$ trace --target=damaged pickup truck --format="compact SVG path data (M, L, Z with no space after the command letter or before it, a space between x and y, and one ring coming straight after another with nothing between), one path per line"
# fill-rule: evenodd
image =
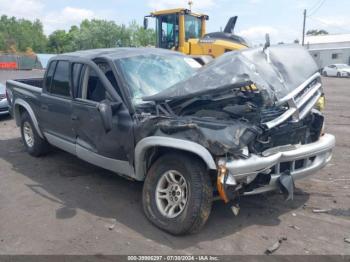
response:
M237 199L243 195L255 194L278 189L285 193L286 198L293 199L294 181L316 172L329 162L335 142L334 135L324 133L324 118L321 112L324 99L321 80L316 64L306 50L301 47L292 45L280 45L265 49L259 48L227 53L203 67L190 57L170 51L150 48L127 48L90 50L60 55L51 59L44 79L11 80L7 82L7 95L11 113L20 127L23 141L28 152L35 157L48 153L49 145L53 145L93 164L138 181L144 181L142 201L145 213L149 220L160 228L173 234L183 234L197 232L205 223L210 213L213 199L218 198L232 205L237 205Z

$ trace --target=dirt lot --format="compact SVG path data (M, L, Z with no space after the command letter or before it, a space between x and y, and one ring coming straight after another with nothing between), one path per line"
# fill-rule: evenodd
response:
M241 213L235 218L229 207L219 202L215 203L208 223L199 234L182 237L175 237L157 229L148 222L142 212L141 199L142 183L131 182L102 169L94 167L60 150L55 150L46 157L38 158L31 157L25 152L20 137L19 130L12 119L3 117L0 121L0 254L200 254L263 254L266 248L285 235L287 239L275 254L350 254L350 243L344 242L344 237L350 237L350 163L350 79L325 78L324 82L327 99L327 131L336 135L337 144L331 164L321 171L305 180L297 182L297 191L294 201L285 202L280 194L247 197L243 198L241 204ZM19 77L18 73L0 72L0 80ZM331 209L328 213L316 214L311 211L316 208ZM20 77L25 77L34 73L25 71ZM114 223L115 227L111 231L109 227ZM35 72L36 76L42 72Z

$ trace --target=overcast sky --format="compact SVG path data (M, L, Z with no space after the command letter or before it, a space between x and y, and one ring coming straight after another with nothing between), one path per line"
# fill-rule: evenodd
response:
M207 28L208 32L217 31L224 26L230 16L238 15L239 19L237 23L236 33L246 38L254 44L263 42L265 33L269 33L273 42L291 42L295 39L301 39L302 21L302 13L304 8L308 9L311 15L307 20L307 29L325 29L331 33L350 33L350 0L344 0L194 0L193 10L206 13L210 16ZM78 25L81 20L95 18L113 20L118 23L128 24L133 19L142 24L143 16L151 11L165 8L186 7L188 0L146 0L142 1L130 0L61 0L57 1L39 0L0 0L0 14L4 14L33 20L38 17L43 23L45 33L48 34L57 29L68 29L72 25Z

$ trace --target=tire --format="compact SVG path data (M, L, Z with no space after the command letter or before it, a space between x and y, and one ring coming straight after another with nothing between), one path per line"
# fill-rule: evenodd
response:
M28 153L33 156L38 157L45 154L49 151L49 145L46 140L42 139L37 132L33 124L32 120L27 112L23 112L21 116L21 121L20 125L22 140L25 146ZM29 140L28 136L32 138Z
M339 79L341 76L341 75L338 71L337 76Z
M156 226L174 235L181 235L195 233L199 231L205 224L209 216L211 209L213 197L213 190L207 169L204 163L195 157L191 155L175 153L171 153L160 157L151 167L148 172L144 183L143 192L143 205L144 211L148 219ZM167 173L169 176L169 171L174 174L176 180L181 181L181 176L186 180L182 184L187 186L186 194L181 194L181 196L186 195L187 201L182 207L182 212L180 204L174 209L175 217L170 217L164 214L164 210L160 207L165 203L169 204L168 200L159 199L156 195L156 189L161 187ZM175 194L170 195L168 191L166 194L169 198ZM171 187L169 183L167 186L170 192Z
M327 72L325 71L323 71L323 76L327 77Z

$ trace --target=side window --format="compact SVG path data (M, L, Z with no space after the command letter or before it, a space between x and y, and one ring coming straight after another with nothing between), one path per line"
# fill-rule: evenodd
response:
M69 62L67 61L58 61L57 64L54 76L53 77L51 85L50 93L62 96L70 97L69 73Z
M49 66L47 70L47 73L45 81L45 87L47 91L50 91L50 87L51 85L52 79L55 69L56 65L56 61L52 61Z
M106 99L113 100L109 93L106 89L96 71L88 66L84 66L80 73L84 75L81 87L81 91L78 92L78 97L88 100L96 102L100 102ZM103 62L97 64L100 69L104 74L113 87L117 92L120 97L122 97L120 91L117 81L114 75L112 70L108 64Z
M195 38L200 38L201 36L202 27L201 24L201 18L192 16L193 15L185 15L185 36L186 42L188 39Z
M83 83L82 87L83 86L81 94L81 98L84 99L96 102L100 102L108 97L107 91L105 89L100 79L95 71L89 67L86 67Z

